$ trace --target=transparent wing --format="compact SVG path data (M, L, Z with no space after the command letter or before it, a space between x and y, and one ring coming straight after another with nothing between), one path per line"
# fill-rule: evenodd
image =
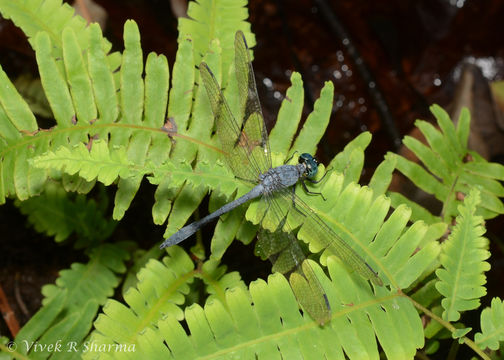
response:
M256 182L262 170L250 155L249 150L250 146L246 137L233 116L216 79L206 63L202 62L199 67L201 79L206 89L215 119L216 126L216 130L222 149L226 154L225 159L228 165L235 175L239 178Z
M235 35L235 69L238 86L240 104L243 114L243 121L240 129L242 137L244 134L252 152L258 154L255 156L259 167L264 172L272 167L267 131L265 124L257 91L255 77L250 57L249 50L244 35L241 31L237 31Z
M257 92L255 80L248 49L243 33L238 31L235 37L235 70L238 87L240 107L240 115L241 121L237 122L231 111L229 106L214 75L206 63L202 62L199 67L202 81L208 94L216 123L216 132L222 148L227 154L226 161L236 177L257 182L260 174L266 172L271 166L271 157L266 129Z
M290 209L288 214L294 217L299 223L303 223L305 230L317 238L320 243L333 254L339 257L344 263L363 277L378 286L382 286L383 282L378 275L364 259L360 256L338 235L302 200L294 193L289 189L285 189L278 192L275 200L279 207ZM295 204L295 208L291 207Z
M271 231L264 228L260 230L256 244L255 253L263 259L269 258L273 264L272 271L279 272L288 276L291 287L298 301L303 307L318 323L322 325L330 321L331 317L331 309L326 295L312 268L306 259L291 229L286 222L286 218L278 204L274 199L275 196L266 196L262 198L268 202L268 214L273 217L278 225L275 231Z

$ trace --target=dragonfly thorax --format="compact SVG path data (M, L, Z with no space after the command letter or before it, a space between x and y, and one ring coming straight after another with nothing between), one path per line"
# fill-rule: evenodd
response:
M301 154L298 160L299 164L304 166L303 176L310 179L315 177L317 173L318 169L318 163L316 159L311 155L307 153L302 153L304 154Z

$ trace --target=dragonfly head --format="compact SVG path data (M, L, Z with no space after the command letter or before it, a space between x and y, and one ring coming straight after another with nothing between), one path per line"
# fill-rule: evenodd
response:
M307 153L304 153L299 156L298 162L305 165L305 172L303 175L308 178L312 178L316 176L318 169L318 163L316 159L311 155Z

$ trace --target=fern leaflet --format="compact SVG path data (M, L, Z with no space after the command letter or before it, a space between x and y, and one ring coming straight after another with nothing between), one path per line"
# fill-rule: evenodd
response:
M504 180L504 166L494 163L489 163L478 155L467 148L467 141L469 130L469 114L467 109L463 109L456 128L447 113L435 104L430 110L435 116L441 131L426 121L417 120L416 124L428 142L429 147L409 136L405 136L404 143L423 163L423 167L401 156L389 153L386 158L394 161L398 170L406 176L417 186L426 192L435 196L443 205L442 215L447 224L457 215L457 207L460 202L457 198L457 193L468 195L471 188L475 186L480 186L482 200L478 207L478 212L486 219L494 217L504 212L504 206L498 198L504 196L504 186L500 185L499 180ZM424 209L420 211L420 207L400 194L391 193L394 204L407 203L415 210L414 218L430 222L439 220Z
M485 308L481 314L481 328L482 332L475 335L475 341L480 348L484 349L488 347L493 350L498 350L500 345L498 344L504 341L504 304L502 300L498 298L493 298L491 304L490 308Z
M104 304L107 298L113 294L114 288L120 283L117 274L125 271L124 261L129 257L128 253L118 245L105 244L93 249L90 253L90 261L86 264L74 263L70 269L61 271L60 276L56 281L56 285L45 285L41 291L44 295L43 306L20 331L16 337L15 342L20 345L18 350L20 354L34 356L47 356L51 354L49 349L39 352L35 347L21 346L21 344L32 344L36 341L42 344L55 344L58 340L65 345L72 341L79 345L85 338L89 332L100 305Z
M440 280L436 285L439 292L445 297L442 301L442 305L445 310L442 317L450 321L459 320L461 311L476 309L480 303L479 299L486 294L486 290L483 286L486 282L486 278L483 272L488 271L491 267L485 260L489 258L490 254L488 250L488 240L482 236L485 231L482 225L483 220L481 216L476 216L475 213L480 200L478 191L473 189L464 201L464 205L459 207L460 214L457 218L457 223L449 237L443 244L443 249L440 259L443 269L437 269L436 274Z

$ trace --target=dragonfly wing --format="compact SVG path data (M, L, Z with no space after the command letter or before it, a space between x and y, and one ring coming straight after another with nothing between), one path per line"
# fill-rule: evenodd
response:
M278 222L278 227L274 232L263 228L259 233L255 253L264 259L269 258L273 264L272 272L279 272L288 276L291 287L298 301L303 307L318 323L322 325L330 321L331 317L331 311L327 296L299 245L298 242L291 229L286 222L285 213L283 215L274 195L263 197L268 201L269 209L269 216L275 217Z
M259 167L264 172L271 168L272 164L267 131L265 125L257 90L256 83L249 50L243 32L237 31L235 35L235 70L238 87L240 106L243 121L240 128L241 136L246 138L247 144L250 148L250 152L256 153L255 159ZM239 144L244 139L239 138Z
M221 90L220 86L212 72L206 63L202 62L199 67L201 79L206 89L215 119L216 126L216 130L222 149L226 154L225 159L229 167L233 172L239 178L256 182L262 170L257 164L254 164L254 159L250 155L248 150L250 147L246 138L242 136L241 126L237 123Z
M344 263L363 277L378 286L382 286L383 282L378 275L364 259L359 255L331 228L315 213L313 209L309 206L295 194L291 191L279 191L278 196L282 198L280 202L284 206L291 207L289 215L294 217L300 223L302 223L306 231L316 237L319 242L333 254L339 257Z
M236 121L222 92L221 88L212 72L204 61L200 65L200 71L201 79L207 91L216 123L216 130L222 149L227 154L226 160L233 173L239 178L256 182L261 174L271 168L271 157L267 133L257 92L254 74L247 45L243 33L238 31L235 37L235 72L238 85L240 112L241 121Z

